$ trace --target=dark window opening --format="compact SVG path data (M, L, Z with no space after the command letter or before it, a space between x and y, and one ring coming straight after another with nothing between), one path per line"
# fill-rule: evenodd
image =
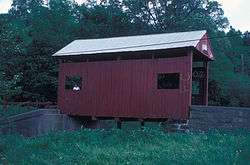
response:
M66 76L65 83L65 89L68 90L78 91L82 89L82 77L78 76Z
M158 79L157 86L158 84L158 89L179 89L180 78L180 74L178 73L161 73L163 74L158 74Z

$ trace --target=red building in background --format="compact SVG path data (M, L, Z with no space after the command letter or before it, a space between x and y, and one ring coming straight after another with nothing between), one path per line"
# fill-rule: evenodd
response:
M209 40L206 31L192 31L190 32L171 33L148 35L108 38L98 39L76 40L71 43L53 55L60 60L58 98L59 109L66 114L87 117L94 119L103 118L112 118L124 120L134 119L137 120L160 120L164 119L184 120L189 118L189 108L192 104L199 105L208 105L208 62L213 60L213 56Z

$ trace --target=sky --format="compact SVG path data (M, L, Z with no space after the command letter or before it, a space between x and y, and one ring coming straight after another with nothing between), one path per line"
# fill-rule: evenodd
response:
M231 25L236 29L239 29L244 32L248 30L249 32L250 30L250 0L217 0L222 6L223 10L224 8L225 15L229 20Z
M217 0L222 6L225 12L225 16L229 19L231 25L236 29L238 29L244 32L248 30L249 32L250 30L250 0ZM0 0L0 13L7 13L11 5L12 1L13 0ZM76 0L77 2L81 2L85 0Z

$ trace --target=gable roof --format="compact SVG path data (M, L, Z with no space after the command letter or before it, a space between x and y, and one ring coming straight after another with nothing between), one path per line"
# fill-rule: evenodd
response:
M72 42L54 54L53 56L58 57L66 56L83 55L99 54L106 53L129 52L141 51L150 50L155 50L168 49L177 48L192 47L196 47L199 42L206 33L206 30L200 31L181 32L175 33L168 33L148 35L131 36L123 37L106 38L98 39L90 39L76 40Z

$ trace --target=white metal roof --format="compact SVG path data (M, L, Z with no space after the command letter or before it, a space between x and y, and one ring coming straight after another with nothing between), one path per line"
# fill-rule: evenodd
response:
M76 40L72 42L54 54L53 56L64 56L71 55L69 56L76 55L82 55L97 54L106 53L125 52L151 50L169 49L173 48L192 47L196 47L202 37L206 34L205 30L201 31L182 32L174 33L166 33L162 34L144 35L135 36L119 37L110 38L94 39L90 39Z

